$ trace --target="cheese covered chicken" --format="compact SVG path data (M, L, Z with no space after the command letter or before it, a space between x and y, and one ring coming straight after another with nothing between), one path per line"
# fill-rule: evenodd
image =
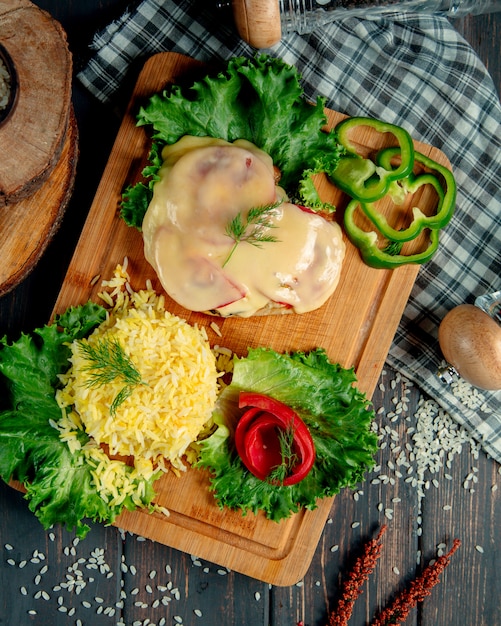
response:
M169 296L186 309L228 316L248 317L253 315L281 312L305 313L321 306L331 295L338 284L345 248L340 227L316 214L289 202L284 191L276 183L276 174L271 157L247 141L240 140L230 143L219 139L185 136L176 143L165 147L162 153L163 162L142 227L146 258L155 270L163 287Z

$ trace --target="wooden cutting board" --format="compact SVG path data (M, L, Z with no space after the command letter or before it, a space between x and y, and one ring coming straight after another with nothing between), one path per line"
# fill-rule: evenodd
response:
M331 359L347 367L355 366L359 387L371 397L419 268L411 265L391 271L370 269L362 262L356 249L347 241L347 251L340 283L334 295L321 309L309 314L218 320L222 338L209 327L214 318L185 310L167 298L167 309L193 323L206 327L211 343L227 346L239 355L245 355L248 347L267 346L279 351L308 350L318 347L325 347ZM201 471L189 470L180 479L167 474L157 482L158 503L169 509L171 516L135 511L122 514L115 525L143 536L275 585L291 585L302 578L309 566L332 504L332 499L323 500L315 511L303 511L278 524L267 520L261 515L247 514L218 509L208 489L208 476ZM138 108L152 94L159 91L169 82L177 82L190 74L201 76L202 65L188 57L171 53L161 53L148 60L139 77L53 313L62 313L68 306L82 304L91 299L96 300L100 286L95 277L110 278L117 264L128 256L132 287L139 290L149 278L156 289L160 288L152 270L144 259L142 239L139 232L125 225L118 213L122 190L139 179L150 144L145 129L136 127L135 118ZM340 214L347 198L326 181L321 181L321 194L338 206ZM383 147L381 136L366 131L357 138L361 146L367 149ZM445 164L447 160L440 151L422 144L415 144L420 151ZM344 116L333 111L327 111L329 125L334 125Z

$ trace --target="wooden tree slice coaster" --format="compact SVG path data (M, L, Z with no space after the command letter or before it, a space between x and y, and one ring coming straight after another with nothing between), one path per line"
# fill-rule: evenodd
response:
M64 145L68 127L71 102L72 58L62 26L46 12L26 0L0 0L0 45L5 49L14 67L17 92L13 106L0 124L0 206L13 204L28 197L39 189L49 177L58 162Z
M72 109L70 107L70 115L64 144L60 153L60 157L50 176L39 189L28 197L16 203L0 207L0 296L4 295L18 285L34 268L58 229L73 189L78 157L78 129Z

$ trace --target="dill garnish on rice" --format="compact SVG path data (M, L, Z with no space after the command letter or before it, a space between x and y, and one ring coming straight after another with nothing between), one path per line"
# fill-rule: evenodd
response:
M107 446L110 455L134 457L134 465L146 474L161 469L186 470L183 456L191 463L196 453L189 448L210 420L218 392L218 375L215 358L204 329L191 326L187 322L165 310L163 297L149 288L136 292L130 288L126 264L118 267L113 278L102 285L111 289L100 294L110 309L106 320L86 339L72 344L71 367L62 379L63 387L57 394L58 403L66 416L71 430L75 423L81 423L87 433L97 444Z

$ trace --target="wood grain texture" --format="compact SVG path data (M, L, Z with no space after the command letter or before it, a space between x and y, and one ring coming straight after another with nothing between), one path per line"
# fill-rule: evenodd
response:
M0 265L0 297L10 291L25 278L33 269L46 249L60 225L73 189L78 157L78 130L74 114L71 113L63 147L58 160L50 176L39 189L27 197L8 206L0 207L0 254L2 261Z
M0 126L0 153L2 157L2 166L0 170L0 206L15 203L32 195L48 179L59 160L65 141L69 121L71 102L72 60L63 27L47 13L26 0L0 0L0 42L7 51L15 68L17 87L17 96L9 115Z
M213 343L222 343L239 355L245 355L249 347L267 346L281 352L324 347L332 360L346 367L355 367L359 387L371 396L417 273L418 266L407 266L391 271L370 269L362 262L357 250L347 242L347 251L340 283L333 297L320 309L306 315L291 315L217 320L224 338L219 338L209 327L214 318L187 311L167 297L167 308L190 323L205 327ZM169 474L158 480L156 501L170 510L170 517L137 511L124 513L117 521L117 525L154 540L202 557L253 577L277 585L290 585L301 578L309 565L332 503L331 499L323 500L315 512L302 512L279 524L269 521L262 515L242 517L239 512L221 511L215 504L208 490L208 477L201 472L188 472L179 479ZM118 214L121 193L126 186L137 181L149 148L149 139L143 128L136 127L135 114L143 100L189 72L202 69L199 63L179 54L163 53L148 59L139 78L55 307L54 314L98 296L101 282L94 277L108 278L126 256L133 288L141 288L149 278L157 290L161 289L151 268L144 259L142 238L139 232L126 226ZM390 140L366 127L354 139L366 153L383 147ZM346 198L325 180L319 180L320 194L338 206L340 216ZM448 163L440 151L418 143L417 148L444 163ZM334 126L343 116L327 110L328 126Z

